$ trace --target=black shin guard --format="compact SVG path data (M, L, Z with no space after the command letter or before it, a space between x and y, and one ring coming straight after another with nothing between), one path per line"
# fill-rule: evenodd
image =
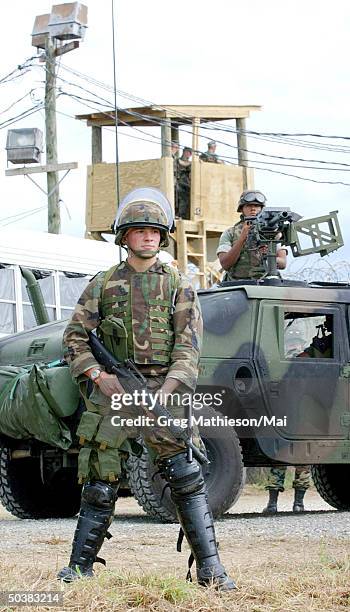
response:
M227 575L218 554L213 518L208 503L206 487L199 463L194 459L189 464L186 453L182 453L161 461L160 469L171 488L171 496L176 506L179 521L190 547L197 566L197 579L200 584L206 586L213 582L218 589L229 590L235 588L235 584Z
M97 556L105 537L111 537L108 532L108 528L112 520L117 493L117 488L113 487L108 483L101 481L93 481L85 484L82 494L81 506L77 525L74 536L69 566L62 569L58 574L58 578L66 582L70 582L75 579L83 576L90 577L93 575L93 562L105 562Z

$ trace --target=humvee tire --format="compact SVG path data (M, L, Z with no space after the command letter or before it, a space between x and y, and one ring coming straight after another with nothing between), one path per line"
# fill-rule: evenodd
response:
M330 505L339 510L350 510L350 491L348 484L350 466L346 464L328 464L326 465L314 465L312 468L312 477L316 488L321 497Z
M18 518L36 519L49 518L66 518L75 516L80 508L81 487L77 486L76 470L62 469L56 472L50 484L43 484L40 475L40 463L38 458L11 459L11 448L5 445L0 445L0 501L7 510Z
M221 517L237 500L245 483L245 472L239 440L233 428L226 428L224 438L208 438L202 435L202 439L205 445L208 457L211 462L209 466L204 466L203 470L208 490L209 503L214 517ZM128 461L129 485L135 498L147 514L164 522L177 522L175 507L170 495L170 490L166 483L159 475L145 448L140 458L133 456Z

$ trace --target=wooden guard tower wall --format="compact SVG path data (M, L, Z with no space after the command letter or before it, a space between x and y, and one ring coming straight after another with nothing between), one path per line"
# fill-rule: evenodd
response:
M147 186L160 188L174 207L174 173L171 142L179 142L179 125L192 124L192 143L190 220L176 220L176 232L172 235L175 241L173 252L180 270L187 273L189 262L194 263L198 267L199 286L204 287L220 277L215 251L222 231L237 221L238 216L234 211L241 192L247 188L253 188L253 171L248 168L245 120L252 110L261 110L258 106L152 106L118 111L118 124L125 126L161 126L162 154L160 158L119 163L120 198L136 187ZM92 129L92 164L87 168L86 237L102 240L102 233L111 233L111 226L116 210L116 165L102 162L102 127L113 125L115 121L114 111L77 116L78 120L85 120ZM199 128L201 123L227 120L236 119L238 158L238 165L207 163L199 160Z

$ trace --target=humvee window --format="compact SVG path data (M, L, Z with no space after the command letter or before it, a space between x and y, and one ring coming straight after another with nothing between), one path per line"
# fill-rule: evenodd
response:
M0 268L0 335L16 332L16 321L15 298L15 288L14 273L13 269L7 268Z
M16 318L15 305L11 303L6 303L0 300L0 335L4 334L13 333L16 331Z
M284 358L334 358L333 335L333 314L286 312L284 316Z
M88 283L91 277L87 275L79 277L69 277L61 274L59 278L59 284L61 308L61 314L62 318L69 317L72 315L75 306L78 300Z

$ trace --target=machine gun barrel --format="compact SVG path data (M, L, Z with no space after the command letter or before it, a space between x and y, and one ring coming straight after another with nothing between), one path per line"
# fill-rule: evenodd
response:
M89 342L92 353L98 362L103 365L108 373L115 374L126 392L131 393L137 391L141 392L147 390L147 381L131 359L126 360L125 365L116 359L93 333L89 333ZM142 394L142 399L145 399L146 406L145 411L151 409L156 418L162 417L166 418L168 431L177 439L183 441L188 449L190 449L194 457L202 464L208 464L210 463L206 456L195 446L189 437L187 431L174 424L174 419L171 413L163 406L158 402L150 402L148 391Z
M266 223L269 228L273 228L278 224L287 220L289 220L289 213L286 211L283 211L276 213L269 219L268 219Z

